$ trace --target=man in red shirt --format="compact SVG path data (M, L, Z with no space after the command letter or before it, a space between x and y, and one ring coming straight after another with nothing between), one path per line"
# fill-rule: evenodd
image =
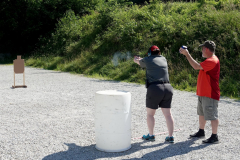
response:
M218 124L219 126L218 113L218 102L220 98L219 78L220 72L220 64L219 60L215 54L215 50L216 46L214 42L212 41L207 40L202 44L198 47L202 47L202 56L207 59L206 60L200 63L200 64L192 58L187 49L180 48L179 52L184 55L185 55L191 66L196 70L200 70L199 73L197 83L197 90L198 100L197 113L199 116L199 131L196 133L189 136L192 137L196 137L200 138L205 136L204 128L207 120L211 121L212 130L212 134L210 138L202 141L204 142L202 143L217 143L219 142L217 134Z

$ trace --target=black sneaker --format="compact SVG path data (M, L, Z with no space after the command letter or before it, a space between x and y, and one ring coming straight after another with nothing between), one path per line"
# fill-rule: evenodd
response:
M214 137L211 136L211 137L207 139L202 141L204 143L214 144L218 144L219 143L218 136Z
M200 132L198 131L197 133L190 135L190 138L196 137L199 138L205 137L205 133L204 132Z

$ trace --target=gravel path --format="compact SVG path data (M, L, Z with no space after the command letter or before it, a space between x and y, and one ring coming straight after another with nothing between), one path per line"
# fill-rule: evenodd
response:
M198 128L198 119L196 112L197 97L194 93L174 90L174 94L172 106L172 111L175 122L175 129L182 129L174 133L175 139L175 144L164 143L166 134L156 135L156 142L147 142L140 139L135 139L131 142L132 148L127 151L118 153L108 153L95 150L94 112L94 98L95 92L102 90L122 90L131 92L132 98L132 138L140 137L147 132L145 105L145 98L146 90L144 85L140 85L113 81L107 81L83 77L84 76L62 72L25 67L27 88L21 88L11 89L13 82L13 65L0 65L0 73L1 71L0 83L0 160L37 160L41 159L46 160L60 160L113 159L180 159L184 160L189 159L209 159L213 160L224 159L239 159L240 155L240 130L239 126L240 116L240 102L231 99L221 98L219 105L219 115L220 121L219 132L220 144L208 145L202 144L202 139L188 139L189 134L196 132ZM155 116L156 122L155 133L159 133L167 131L165 120L160 109ZM210 122L206 123L206 137L208 138L211 134ZM16 76L16 84L22 84L22 73Z

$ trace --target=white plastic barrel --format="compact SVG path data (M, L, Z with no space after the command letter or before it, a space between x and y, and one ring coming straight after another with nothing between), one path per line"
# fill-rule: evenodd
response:
M129 92L114 90L106 90L104 91L100 91L96 92L95 97L95 129L96 149L107 152L121 152L127 150L131 148L131 93Z

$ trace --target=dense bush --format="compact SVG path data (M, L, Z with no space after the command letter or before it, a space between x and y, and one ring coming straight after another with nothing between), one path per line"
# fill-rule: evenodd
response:
M159 46L163 55L168 59L170 80L175 88L189 90L195 90L197 76L198 72L191 67L185 57L179 54L178 50L181 45L187 45L192 56L200 62L204 60L201 56L201 51L197 47L207 39L212 40L217 44L216 55L219 57L221 65L221 72L220 83L222 94L236 97L240 96L240 86L239 82L240 76L238 73L240 69L240 37L239 33L240 27L239 0L235 0L231 1L221 0L217 2L213 1L202 0L194 3L185 3L181 2L169 3L163 3L160 1L153 1L149 4L139 6L130 4L123 1L109 1L98 5L94 11L87 15L83 16L72 10L65 13L64 17L59 20L57 27L51 38L41 39L41 48L37 50L36 55L45 56L50 58L43 58L44 63L35 63L42 60L41 58L36 61L30 58L27 64L32 65L41 64L44 68L57 69L92 75L98 75L116 80L124 80L134 82L144 83L145 75L145 71L141 69L128 58L133 56L135 53L145 57L147 49L153 44ZM122 53L117 66L112 63L113 58L116 53ZM53 68L52 62L55 64Z

